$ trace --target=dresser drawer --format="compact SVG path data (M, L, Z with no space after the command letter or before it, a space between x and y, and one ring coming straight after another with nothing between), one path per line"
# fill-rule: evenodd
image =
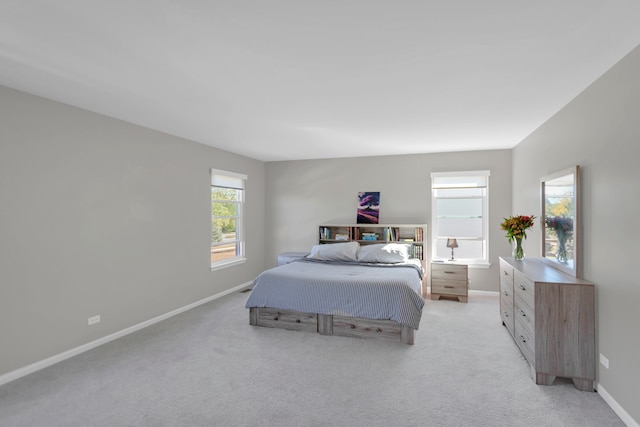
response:
M514 297L512 284L506 283L502 281L500 283L500 293L501 297L504 297L513 301Z
M317 332L317 314L303 313L295 311L261 307L252 307L252 319L251 324L268 327L274 327L292 330L303 331Z
M535 339L535 319L534 310L527 304L517 295L514 302L514 317L515 321L521 324L523 328L527 331L531 339Z
M514 268L508 263L500 258L500 283L502 284L503 282L511 285L511 288L513 288L514 278Z
M502 293L500 300L501 319L509 331L510 335L514 337L514 312L513 297L507 297Z
M403 325L399 324L395 324L388 321L361 318L357 318L345 316L332 315L332 334L334 335L351 337L385 339L396 341L401 340Z
M444 280L432 279L431 288L431 292L435 294L458 295L467 295L467 289L468 285L466 280L464 281Z
M521 273L519 271L515 271L514 278L514 295L519 297L523 299L523 301L531 307L535 307L535 287L533 282Z
M435 264L435 262L432 266L431 275L432 279L450 280L461 281L467 281L467 265Z
M518 319L516 319L515 324L514 333L514 338L518 346L525 357L533 369L535 369L535 345L534 338Z
M500 288L500 293L509 297L513 300L513 294L514 290L513 287L513 283L504 279L501 277L499 282Z

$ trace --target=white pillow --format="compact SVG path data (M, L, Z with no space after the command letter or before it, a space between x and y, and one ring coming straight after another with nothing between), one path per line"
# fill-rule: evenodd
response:
M399 263L407 261L409 257L408 252L409 248L407 244L402 244L391 243L387 244L381 244L363 245L361 246L357 256L359 262L372 263Z
M345 243L339 243L315 245L311 250L311 252L306 258L329 261L349 261L353 262L357 261L357 255L359 246L359 242L347 242Z

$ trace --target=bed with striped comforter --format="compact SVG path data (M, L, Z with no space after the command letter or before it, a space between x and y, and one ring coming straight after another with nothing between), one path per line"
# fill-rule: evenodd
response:
M303 259L267 270L259 275L254 282L254 287L246 303L247 308L264 307L325 315L335 315L369 319L390 320L417 330L420 322L424 300L421 295L423 272L419 261L412 260L399 264L374 264L351 262L322 261L307 259Z

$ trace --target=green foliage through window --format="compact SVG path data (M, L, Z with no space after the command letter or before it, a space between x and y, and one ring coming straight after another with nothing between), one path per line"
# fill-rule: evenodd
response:
M244 237L242 227L244 188L244 183L246 176L239 174L212 169L211 190L211 262L212 266L243 257L244 253Z

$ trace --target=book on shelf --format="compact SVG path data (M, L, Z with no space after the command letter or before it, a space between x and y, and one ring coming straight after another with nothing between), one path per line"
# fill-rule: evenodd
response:
M411 249L411 258L419 259L422 260L423 258L423 246L421 245L413 245Z
M391 241L399 241L399 228L392 227L388 227L386 230L386 240Z
M336 233L335 238L335 240L344 241L345 241L349 240L349 236L348 234L340 233Z
M327 240L331 238L331 232L330 228L326 227L320 227L320 237L319 235L320 240Z

